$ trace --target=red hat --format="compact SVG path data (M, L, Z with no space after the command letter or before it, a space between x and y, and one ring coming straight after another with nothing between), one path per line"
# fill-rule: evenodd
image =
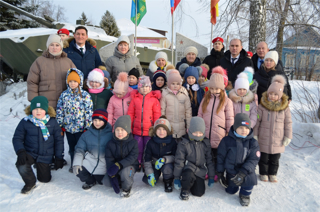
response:
M64 34L69 35L69 30L68 30L65 28L60 28L62 29L58 30L57 34L60 35L60 34Z
M253 55L254 54L250 51L247 51L247 56L248 56L252 57Z
M213 39L212 42L213 44L218 41L219 41L223 43L224 42L223 38L219 37L217 37Z

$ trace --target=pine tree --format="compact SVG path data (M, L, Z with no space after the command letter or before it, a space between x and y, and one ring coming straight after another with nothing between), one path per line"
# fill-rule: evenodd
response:
M83 11L80 18L79 16L79 19L84 21L85 25L90 24L90 20L89 22L88 19L84 12Z
M122 34L121 33L116 23L114 16L107 10L103 16L102 15L102 20L100 22L100 26L106 33L106 34L111 36L118 37Z

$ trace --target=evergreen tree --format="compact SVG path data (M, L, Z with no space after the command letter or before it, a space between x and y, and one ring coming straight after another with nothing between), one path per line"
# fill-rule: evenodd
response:
M84 12L83 11L80 18L79 16L79 19L84 21L85 25L90 24L90 20L89 22L88 19Z
M102 15L102 20L100 22L100 26L106 33L106 34L111 36L118 37L122 34L121 33L116 23L114 16L107 10L103 16Z

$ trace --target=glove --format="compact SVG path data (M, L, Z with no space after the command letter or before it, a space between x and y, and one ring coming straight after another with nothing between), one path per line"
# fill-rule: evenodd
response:
M229 187L228 186L228 185L225 178L223 173L217 173L219 183L225 188Z
M237 172L239 173L237 174L232 178L230 179L236 184L234 185L240 186L244 181L244 179L246 175L240 171L241 172Z
M116 194L119 194L120 193L120 189L119 184L117 177L113 176L108 178L110 179L110 182Z
M181 181L178 179L174 179L174 185L175 189L179 190L181 187Z
M284 147L285 146L289 145L289 144L291 141L292 140L286 137L284 137L283 142Z
M117 162L109 168L107 172L110 177L114 176L115 175L121 170L122 166L122 165Z
M57 170L61 168L62 169L64 165L64 161L62 157L62 159L60 158L55 158L54 165L55 169Z
M214 179L209 179L208 181L208 185L209 187L213 187L214 183Z
M76 166L73 166L73 172L76 176L77 175L79 174L79 170L82 171L82 167L78 165L74 165Z
M161 169L161 168L165 163L165 158L162 158L158 159L155 163L155 167L157 170Z
M258 141L258 136L254 136L254 139Z
M148 182L150 186L154 187L156 183L156 180L154 176L154 173L153 173L151 174L150 174L146 177L148 177Z
M16 165L25 165L27 160L27 153L24 149L20 149L22 150L19 150L17 154L18 156L17 160Z

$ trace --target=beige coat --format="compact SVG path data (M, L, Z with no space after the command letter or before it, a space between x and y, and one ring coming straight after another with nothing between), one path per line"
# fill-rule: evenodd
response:
M288 96L284 94L279 102L275 103L269 101L267 97L267 92L263 92L261 100L261 104L258 106L258 118L257 123L254 129L254 135L258 137L258 141L260 146L260 151L269 154L273 154L282 153L285 151L285 147L283 144L284 136L292 140L292 125L291 114L290 109L288 105Z
M67 89L66 83L66 79L67 71L71 68L76 68L72 61L68 58L66 53L62 52L61 56L57 56L55 57L48 52L48 51L43 52L42 56L38 57L31 66L28 76L27 81L28 100L31 101L35 97L40 95L45 97L49 100L49 105L56 109L58 100L60 95L63 91Z
M190 99L188 95L187 91L182 85L181 87L177 94L176 95L167 87L163 89L162 93L162 97L160 102L161 104L161 114L166 116L169 121L170 122L173 129L173 137L175 138L179 138L186 134L186 129L190 128L189 127L192 114Z

